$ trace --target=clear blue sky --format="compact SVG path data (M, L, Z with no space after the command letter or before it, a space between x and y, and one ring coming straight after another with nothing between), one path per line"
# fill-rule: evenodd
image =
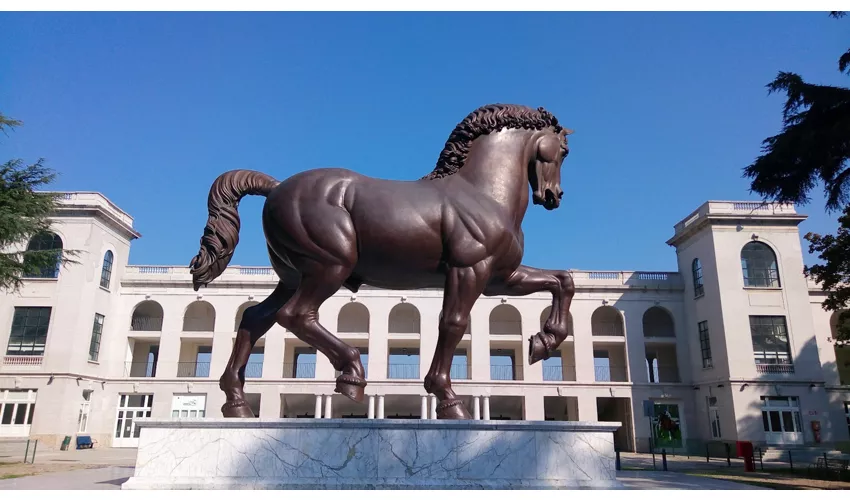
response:
M850 20L833 20L824 13L628 13L518 13L160 14L108 13L0 14L0 110L26 124L0 142L0 158L45 159L62 174L55 189L100 191L133 216L143 237L134 243L130 261L135 264L187 264L196 252L206 219L206 195L216 175L234 168L258 169L280 178L314 167L341 166L380 178L415 179L430 171L450 131L468 112L485 103L507 102L546 107L575 132L563 174L564 204L554 213L533 205L525 218L526 264L553 268L676 270L675 251L665 244L674 224L708 199L755 199L740 171L758 155L762 139L779 131L782 97L767 96L765 86L781 70L798 72L811 81L844 85L849 81L836 70L836 60L850 44ZM261 197L242 202L242 233L234 264L268 265L260 223ZM810 216L801 231L835 231L835 215L824 215L819 188L813 203L800 209Z

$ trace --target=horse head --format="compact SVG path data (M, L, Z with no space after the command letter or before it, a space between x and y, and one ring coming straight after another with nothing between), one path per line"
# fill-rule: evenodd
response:
M561 181L561 167L564 160L569 153L568 142L566 136L573 132L568 129L562 128L556 132L554 127L549 127L541 131L534 144L536 151L532 156L529 166L528 178L532 191L534 205L541 205L549 211L559 207L563 192L560 185Z

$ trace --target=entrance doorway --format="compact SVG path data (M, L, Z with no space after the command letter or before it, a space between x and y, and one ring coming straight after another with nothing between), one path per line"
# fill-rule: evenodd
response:
M597 413L597 420L601 422L620 422L621 426L614 432L614 441L616 449L623 451L635 451L634 446L632 414L631 411L631 401L629 398L607 397L600 397L596 399Z
M763 425L767 444L776 445L791 445L802 444L804 440L799 403L799 399L795 397L775 397L761 396Z
M136 426L136 419L151 416L153 394L123 394L119 396L119 404L116 421L116 429L113 442L113 447L138 447L139 438L141 429Z

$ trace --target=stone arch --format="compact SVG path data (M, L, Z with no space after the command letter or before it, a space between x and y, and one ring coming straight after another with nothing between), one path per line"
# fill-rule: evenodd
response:
M598 308L593 312L591 319L592 336L624 336L625 329L622 315L615 307L605 305Z
M240 323L241 323L244 313L248 308L260 303L256 301L248 301L239 306L235 316L234 331L238 331Z
M183 321L183 331L192 332L210 332L214 331L216 314L214 307L209 302L203 301L197 301L190 304L185 311Z
M509 304L500 304L491 311L489 318L489 331L491 335L522 335L522 320L521 315L517 308Z
M418 309L413 305L409 303L402 303L393 307L390 312L388 322L389 324L388 333L404 333L417 334L421 333L421 316Z
M350 302L341 308L338 315L337 333L370 333L370 314L368 308L360 302Z
M657 306L653 306L646 310L643 316L642 323L644 337L675 337L675 331L673 318L669 311L664 308Z
M135 331L162 331L163 321L164 315L162 306L157 302L153 300L146 300L137 304L132 314L130 330Z

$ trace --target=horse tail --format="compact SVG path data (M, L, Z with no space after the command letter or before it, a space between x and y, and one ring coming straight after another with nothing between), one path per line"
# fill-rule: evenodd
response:
M240 220L238 212L239 201L246 195L268 196L272 189L278 185L279 181L264 173L248 170L232 170L220 175L212 184L208 198L208 207L209 217L201 239L199 252L189 264L195 292L203 285L209 284L223 272L229 263L239 240Z

